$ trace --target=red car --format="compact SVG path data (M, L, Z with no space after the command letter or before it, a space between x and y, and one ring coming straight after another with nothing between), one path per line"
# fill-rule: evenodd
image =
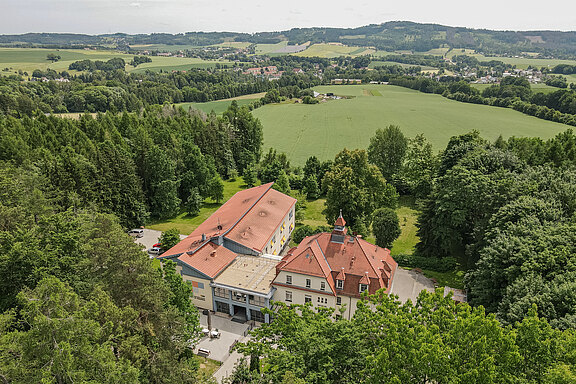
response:
M155 243L152 247L162 248L161 247L161 243L157 242L159 243Z

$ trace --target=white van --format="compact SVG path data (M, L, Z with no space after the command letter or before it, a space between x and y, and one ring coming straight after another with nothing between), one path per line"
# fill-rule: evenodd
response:
M141 238L144 236L144 232L143 229L133 229L128 232L129 235L137 238Z

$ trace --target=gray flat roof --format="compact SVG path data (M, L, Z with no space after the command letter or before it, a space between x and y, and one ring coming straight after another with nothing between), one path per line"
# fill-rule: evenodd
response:
M225 269L214 281L214 283L251 291L266 295L270 290L270 285L276 274L276 266L280 261L271 258L259 256L238 255L234 262Z

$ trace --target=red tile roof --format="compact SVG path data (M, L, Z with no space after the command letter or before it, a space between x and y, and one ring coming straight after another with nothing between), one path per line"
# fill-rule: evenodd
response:
M296 204L296 199L270 188L262 197L244 216L241 221L230 230L226 235L226 237L241 244L261 252L267 245L275 231L282 223L291 209ZM280 239L275 240L280 241Z
M263 250L266 244L292 207L296 203L296 199L271 189L273 183L268 183L263 185L238 192L224 204L187 237L163 254L162 258L178 257L179 260L198 270L195 263L201 259L189 257L197 252L202 252L206 245L211 239L221 235L259 252ZM231 260L227 260L231 254L235 254L229 250L221 251L225 247L214 244L217 250L216 257L212 261L219 265L228 265ZM208 276L214 277L222 270L216 267L206 267L202 261L200 267L209 272ZM220 254L224 255L221 261L215 262L216 258L220 259Z
M178 257L178 259L202 273L208 276L213 277L217 276L225 268L233 262L237 255L233 252L224 247L208 241L193 253L185 253Z
M320 270L336 294L356 297L360 297L359 284L369 284L369 293L372 294L377 290L381 288L389 289L397 266L388 249L382 248L369 243L363 239L351 236L345 236L343 243L331 242L332 233L322 233L305 238L298 247L289 251L288 256L284 258L285 263L278 266L278 270L317 276ZM344 280L343 290L334 290L336 279ZM311 258L317 260L317 264L312 262ZM323 268L318 268L318 264Z

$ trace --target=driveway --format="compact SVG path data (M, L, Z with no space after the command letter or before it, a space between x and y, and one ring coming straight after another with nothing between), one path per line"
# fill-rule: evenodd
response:
M135 239L135 242L143 246L144 251L148 250L150 248L156 243L157 243L162 233L163 232L155 230L149 229L143 229L143 237ZM180 235L180 239L182 239L186 238L186 235Z
M396 271L394 277L390 293L398 296L400 301L405 302L410 299L414 304L419 294L423 290L427 290L434 293L434 285L430 279L419 273L410 270L406 270L399 267Z

